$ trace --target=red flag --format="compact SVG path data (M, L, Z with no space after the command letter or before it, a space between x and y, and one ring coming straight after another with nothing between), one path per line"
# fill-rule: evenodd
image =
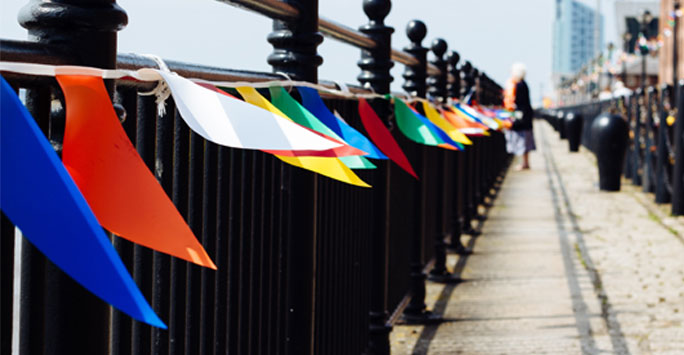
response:
M57 79L63 91L66 103L66 127L63 145L63 163L76 183L101 225L112 232L135 243L216 270L215 265L137 152L119 122L101 77L57 75Z
M370 105L364 98L359 99L359 112L362 123L365 129L375 145L388 157L404 170L417 179L419 178L414 171L409 161L392 135L379 118Z

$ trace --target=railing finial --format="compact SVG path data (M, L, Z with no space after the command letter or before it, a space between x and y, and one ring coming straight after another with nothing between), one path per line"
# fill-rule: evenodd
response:
M363 0L363 9L365 13L370 20L371 24L376 24L384 25L384 20L389 13L391 9L391 1L387 0Z
M364 50L358 65L362 70L361 74L356 78L362 83L364 87L369 88L378 93L389 93L390 89L390 85L393 80L390 71L394 64L391 58L391 36L395 29L384 24L384 18L388 15L391 8L391 4L390 0L364 0L363 5L364 11L367 15L369 19L369 23L360 27L359 31L371 37L375 42L377 46L371 50Z
M427 29L425 24L419 20L412 20L407 24L406 33L412 43L412 45L416 45L420 46L422 41L425 37L427 33Z
M406 33L411 42L404 50L415 57L419 64L415 66L407 66L403 76L406 81L402 87L411 95L421 97L425 97L426 91L426 73L427 53L428 49L423 47L421 42L425 37L427 33L426 25L421 20L411 20L406 27Z
M447 67L447 63L444 59L444 55L447 49L447 42L441 38L436 38L430 46L435 58L430 62L440 69L440 73L432 75L427 79L428 91L431 97L441 101L446 101Z
M460 98L461 85L460 70L458 66L460 59L459 53L455 51L452 51L447 54L446 59L448 66L448 73L452 75L452 80L447 82L447 93L448 97L453 98Z

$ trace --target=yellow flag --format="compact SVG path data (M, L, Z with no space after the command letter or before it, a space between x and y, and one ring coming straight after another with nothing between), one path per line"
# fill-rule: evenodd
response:
M279 159L284 162L328 177L343 182L357 186L366 187L371 187L362 180L349 168L337 158L325 157L296 157L274 155ZM272 104L258 92L255 88L249 87L238 87L236 89L246 102L254 105L290 120L285 114Z
M450 138L459 143L467 145L472 145L472 141L468 137L455 127L449 123L446 119L442 117L438 111L427 102L423 101L422 104L427 118L434 124L444 131Z

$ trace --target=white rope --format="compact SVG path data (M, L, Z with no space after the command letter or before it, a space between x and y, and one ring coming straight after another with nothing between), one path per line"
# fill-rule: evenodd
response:
M166 103L167 99L171 96L171 89L164 80L159 80L157 85L152 91L143 93L139 93L139 95L144 96L155 95L155 102L157 106L157 112L159 117L163 117L166 113ZM166 64L163 59L158 56L150 54L144 54L140 56L142 56L150 59L154 61L158 66L160 70L165 72L172 73L171 72Z
M0 72L11 72L21 74L41 76L72 75L81 75L102 77L104 79L120 79L128 77L145 82L159 82L158 86L150 92L139 94L144 95L156 95L158 105L167 99L167 86L161 76L152 68L144 68L137 70L107 69L79 66L61 66L19 62L12 62L0 61ZM293 80L284 73L276 73L283 76L288 80L275 80L260 82L234 81L210 81L202 79L192 78L187 79L197 83L203 83L215 86L234 88L241 87L266 88L273 87L291 87L298 86L307 87L343 98L356 99L362 98L366 99L385 98L385 95L373 93L353 93L346 87L341 86L342 90L333 89L325 86L304 81ZM151 55L143 55L157 62L159 70L170 72L169 69L161 58Z
M112 70L78 66L60 66L40 64L0 61L0 72L4 71L30 75L46 76L65 75L77 75L98 76L104 79L120 79L129 77L139 81L150 82L158 82L157 86L150 92L139 93L141 95L155 95L158 112L159 116L164 116L165 112L166 101L171 95L171 90L156 69L150 68L143 68L135 71L118 69ZM397 97L409 104L420 102L436 105L441 105L424 98L393 94L389 96L375 93L354 93L350 91L349 87L338 82L334 82L340 89L335 89L309 82L292 80L290 76L282 72L275 73L282 76L287 80L275 80L259 82L235 81L210 81L202 79L189 78L192 82L207 84L218 87L236 88L241 87L263 88L280 87L307 87L342 98L353 99L384 99L392 101ZM165 62L158 56L147 54L141 56L151 59L158 65L159 70L177 75L171 72Z

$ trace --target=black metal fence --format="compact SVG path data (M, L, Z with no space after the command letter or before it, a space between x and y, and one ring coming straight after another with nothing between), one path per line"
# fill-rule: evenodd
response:
M146 298L170 329L162 330L134 321L87 292L53 265L27 241L15 235L15 228L3 214L1 221L2 293L1 354L48 354L389 354L388 333L403 313L409 323L435 319L424 307L425 270L445 279L446 239L457 251L465 252L459 240L461 232L474 233L471 223L509 163L502 133L474 139L474 145L461 153L419 145L404 138L395 127L388 102L379 99L371 104L388 126L420 176L418 181L385 160L376 163L378 169L358 172L374 189L356 188L286 165L267 153L219 147L190 131L170 100L165 116L158 116L153 98L138 94L150 89L149 84L123 80L106 82L129 137L219 269L214 272L112 236L112 242ZM382 23L390 8L390 0L365 0L362 5L371 22L356 31L318 17L317 0L257 1L229 1L274 18L274 32L268 37L275 49L267 61L277 70L298 79L317 82L319 31L362 49L358 90L388 93L394 61L407 65L404 87L411 95L445 100L473 92L482 104L500 104L502 88L468 63L461 66L455 51L444 57L447 43L432 43L437 60L426 63L427 48L421 45L426 29L420 21L412 21L406 30L412 42L405 52L391 49L391 29ZM147 58L116 54L116 32L127 23L126 13L111 0L31 1L18 17L34 41L0 41L0 60L7 61L133 69L157 65ZM26 105L58 152L63 135L65 114L61 92L54 79L2 73L12 86L26 95ZM224 69L167 61L170 69L186 77L220 81L258 81L278 79L279 75ZM355 100L326 98L326 105L340 112L349 124L363 132Z
M555 110L548 110L540 113L556 127L564 123L561 118L566 113L572 112L582 114L584 118L582 145L593 151L596 143L590 135L591 124L602 112L610 112L620 114L629 123L629 143L622 175L636 185L641 186L644 192L653 193L655 203L672 203L672 215L684 215L684 116L684 97L684 81L680 81L675 89L671 84L657 87L638 88L633 94L612 99L565 107Z

